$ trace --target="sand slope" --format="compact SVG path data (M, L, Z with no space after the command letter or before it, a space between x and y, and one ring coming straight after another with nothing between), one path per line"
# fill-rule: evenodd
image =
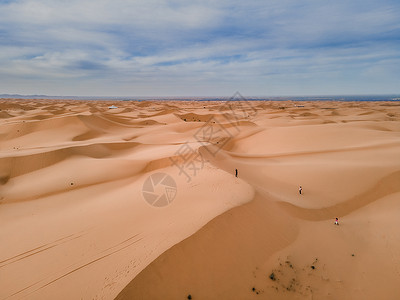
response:
M132 281L119 295L116 299L187 299L189 294L194 299L392 299L400 298L400 289L398 285L400 278L400 234L397 229L400 224L396 211L400 209L400 127L398 106L393 106L387 111L385 106L377 104L327 103L307 103L303 109L290 108L290 103L284 103L285 109L274 109L264 104L266 111L260 112L252 121L265 130L246 137L236 136L229 148L215 157L208 157L213 165L229 172L236 166L239 170L240 178L255 188L257 195L253 201L229 211L215 218L194 235L173 247L158 258ZM299 183L304 187L304 195L299 196L297 190ZM340 226L332 225L336 216L340 218Z
M294 102L254 102L244 105L233 103L233 115L223 102L120 102L117 109L107 109L114 102L100 101L0 100L0 299L163 299L208 299L397 299L400 295L400 235L398 218L400 189L400 105L393 103L302 102L300 107ZM152 206L145 201L142 191L146 179L158 172L170 175L176 183L177 193L173 203L162 208ZM184 161L189 150L203 160L195 162L198 169L187 169L189 178L171 161ZM340 217L340 226L332 225L335 217ZM299 185L303 186L304 194L300 196L297 191ZM239 169L239 178L234 177L235 168Z

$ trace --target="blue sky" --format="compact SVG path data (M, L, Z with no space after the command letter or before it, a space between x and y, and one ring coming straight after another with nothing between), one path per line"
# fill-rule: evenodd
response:
M40 0L0 1L0 93L94 96L229 96L238 90L245 96L363 94L381 94L400 93L400 1L396 0L342 0L330 1L312 0L216 1L144 0L128 1L116 0L76 1Z

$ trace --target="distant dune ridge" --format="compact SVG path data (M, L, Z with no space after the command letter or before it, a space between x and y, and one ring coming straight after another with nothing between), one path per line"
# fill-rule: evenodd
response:
M277 101L255 101L233 104L231 112L224 101L104 101L0 99L0 299L313 299L400 299L400 127L400 102ZM165 197L158 207L152 206L163 192ZM339 217L339 226L334 225L335 217ZM297 192L301 184L304 193Z

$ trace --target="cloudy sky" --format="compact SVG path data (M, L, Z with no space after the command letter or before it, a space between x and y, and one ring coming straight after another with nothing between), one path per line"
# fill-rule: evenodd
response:
M245 96L361 94L400 93L400 0L253 0L247 1L225 0L214 1L154 0L78 0L0 0L0 93L94 96L229 96L238 90Z

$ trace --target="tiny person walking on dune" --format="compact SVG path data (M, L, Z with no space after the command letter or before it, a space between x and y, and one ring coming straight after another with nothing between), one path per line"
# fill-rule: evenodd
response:
M302 192L302 187L300 185L299 189L299 193L301 196Z
M238 177L238 169L235 169L235 177Z
M338 220L338 218L336 218L335 223L335 225L339 225Z

